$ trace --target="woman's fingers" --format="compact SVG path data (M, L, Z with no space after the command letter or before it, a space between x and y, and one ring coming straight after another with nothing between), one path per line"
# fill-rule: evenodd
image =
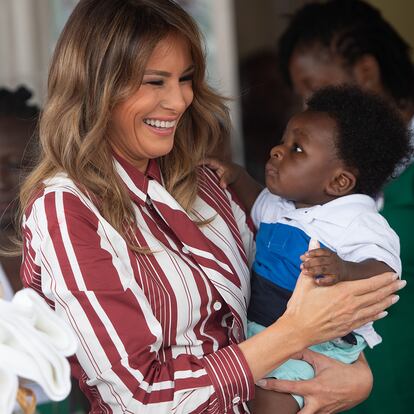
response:
M320 414L324 414L324 412L322 411L317 411L318 409L318 407L316 403L312 400L308 402L306 402L306 405L296 414L314 414L316 413ZM328 412L325 413L328 414Z
M316 285L313 278L305 274L301 274L288 304L284 317L290 319L290 325L298 327L301 337L306 345L325 341L345 334L357 328L370 321L379 319L385 316L384 310L396 302L398 298L395 292L402 288L406 283L395 279L396 275L387 273L367 279L348 282L342 282L330 287Z
M344 317L349 320L349 325L344 319L343 324L344 333L357 328L369 322L383 318L387 315L386 309L398 301L399 297L393 293L402 288L405 284L400 280L396 281L392 281L389 285L381 288L377 291L367 293L357 296L348 296L347 299L343 301L345 307L346 301L349 306L345 312ZM351 320L346 315L351 315L353 316ZM352 282L344 282L348 284Z
M272 378L266 378L255 383L262 388L269 390L278 391L278 392L294 394L301 395L305 395L314 388L310 385L308 380L295 381L293 380L280 380Z
M356 297L362 306L369 306L379 302L386 298L391 298L396 297L395 293L407 285L405 280L396 280L390 284L381 288L376 291L371 292L360 295Z
M379 302L366 308L364 308L358 311L354 320L354 325L357 325L351 329L354 329L368 322L384 318L388 314L385 310L397 301L392 297L388 297L390 298L386 298Z
M323 391L319 386L318 382L311 380L302 380L298 381L282 380L267 378L268 379L259 381L257 385L258 385L265 389L285 393L300 395L304 397L305 401L305 405L297 414L314 414L318 412L321 413L325 411L317 411L321 408L316 398L312 397L315 395L320 395ZM327 414L330 411L326 411Z
M373 292L388 286L390 287L395 286L394 282L398 279L398 275L394 273L387 272L380 275L374 276L367 279L364 279L351 282L351 286L349 286L350 292L356 295L363 295L368 293ZM399 289L395 289L391 291L395 291Z

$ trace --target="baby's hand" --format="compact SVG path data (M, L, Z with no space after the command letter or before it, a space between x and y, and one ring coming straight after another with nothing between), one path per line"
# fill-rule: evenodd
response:
M234 163L228 162L223 161L216 158L207 158L202 161L202 164L206 165L214 171L215 171L220 179L220 185L224 190L227 186L232 184L238 180L242 171L242 167Z
M300 258L302 260L301 269L303 273L314 277L316 282L317 283L322 286L327 286L335 284L346 279L346 262L341 259L336 253L326 248L319 248L310 250L303 254Z

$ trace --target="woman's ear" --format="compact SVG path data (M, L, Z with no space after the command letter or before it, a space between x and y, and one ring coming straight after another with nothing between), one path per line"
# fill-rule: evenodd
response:
M352 70L354 78L358 86L368 91L380 94L383 94L383 88L380 69L377 59L373 55L367 54L359 58L353 66Z
M356 183L356 175L350 171L342 169L336 173L328 184L325 190L328 195L337 197L346 195L351 193L355 187Z

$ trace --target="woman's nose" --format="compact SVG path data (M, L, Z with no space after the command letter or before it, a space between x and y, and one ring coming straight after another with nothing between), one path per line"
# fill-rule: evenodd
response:
M187 106L185 96L185 92L183 89L182 85L178 84L179 85L174 85L169 88L165 91L165 95L163 100L162 105L165 109L171 110L177 113L181 113L184 112Z

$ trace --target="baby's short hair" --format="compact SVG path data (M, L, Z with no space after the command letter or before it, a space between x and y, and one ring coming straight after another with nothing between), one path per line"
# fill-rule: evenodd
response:
M365 92L354 86L330 86L319 90L307 101L308 111L322 112L326 113L336 121L337 127L335 142L338 157L350 168L356 170L357 180L355 192L369 195L374 197L378 194L385 183L392 175L398 165L408 161L412 153L412 149L410 145L410 132L395 109L377 95Z

